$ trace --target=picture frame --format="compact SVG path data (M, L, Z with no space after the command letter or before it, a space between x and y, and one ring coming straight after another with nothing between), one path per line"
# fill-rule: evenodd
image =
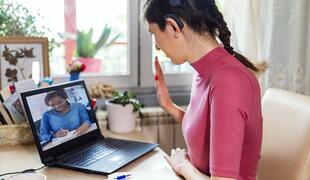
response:
M0 37L0 80L1 78L0 89L1 89L13 84L15 82L31 78L34 76L32 72L40 73L35 75L41 78L45 77L50 75L49 63L48 48L48 38L42 37ZM39 68L35 71L33 71L34 62L38 62Z

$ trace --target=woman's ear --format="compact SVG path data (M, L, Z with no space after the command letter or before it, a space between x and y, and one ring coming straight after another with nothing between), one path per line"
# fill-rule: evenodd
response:
M181 30L177 22L172 18L168 17L169 18L166 18L167 25L170 25L172 27L173 31L173 37L178 38L179 38L179 36L181 32Z

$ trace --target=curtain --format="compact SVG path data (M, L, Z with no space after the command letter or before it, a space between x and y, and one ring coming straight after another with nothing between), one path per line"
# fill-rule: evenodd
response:
M247 57L251 62L256 63L260 62L259 51L258 44L259 46L259 32L260 28L259 19L259 15L260 5L259 0L224 0L224 6L223 11L224 17L232 34L231 39L231 43L235 50L240 53Z
M265 88L272 87L283 89L299 93L310 95L310 18L309 10L310 6L309 0L292 0L288 1L278 0L262 0L261 3L261 41L261 56L269 61L269 67L265 75Z
M310 4L309 0L292 0L288 1L278 0L226 0L224 8L224 16L232 33L232 43L236 48L236 50L248 57L252 62L256 63L267 59L268 68L264 75L261 85L263 90L272 87L291 91L304 94L310 95L310 10Z

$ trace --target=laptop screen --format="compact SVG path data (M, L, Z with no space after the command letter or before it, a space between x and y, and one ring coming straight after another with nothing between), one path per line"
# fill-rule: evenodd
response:
M49 89L48 91L44 91L26 97L24 102L28 105L31 117L29 120L33 122L35 129L35 133L38 137L43 151L47 150L83 135L88 133L97 129L97 125L91 114L91 103L88 97L84 84L78 84L68 87Z

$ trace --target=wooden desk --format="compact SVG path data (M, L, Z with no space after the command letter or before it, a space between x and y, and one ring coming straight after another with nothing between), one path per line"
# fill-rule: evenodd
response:
M43 166L41 162L36 148L34 144L32 145L18 146L4 147L0 147L0 174L17 171L22 171L26 169L33 168L37 168ZM156 149L138 159L117 171L134 171L157 170L167 168L172 171L170 167L166 161L163 157L164 153L160 148L156 148ZM91 174L87 174L82 172L59 168L52 167L48 167L38 171L38 172L47 176L47 180L72 180L86 180L101 180L107 177L101 175ZM151 142L140 132L135 132L131 134L123 135L117 135L105 130L103 133L105 136L117 138L127 139L147 142Z

